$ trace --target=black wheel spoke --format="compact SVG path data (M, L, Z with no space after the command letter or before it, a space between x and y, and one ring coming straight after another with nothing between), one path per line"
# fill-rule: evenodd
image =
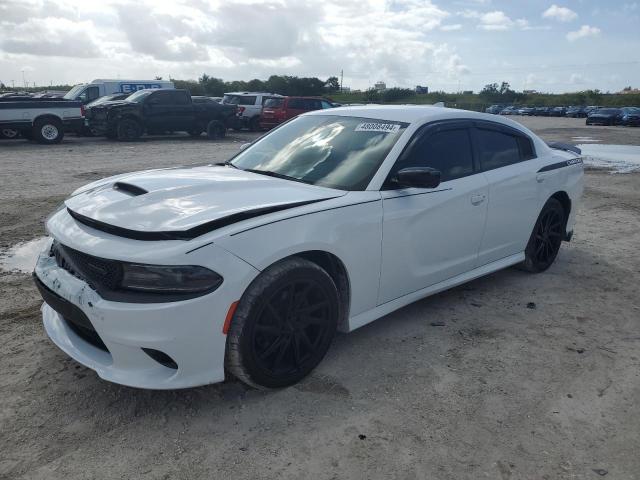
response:
M323 348L331 324L329 319L332 314L330 299L317 282L297 279L288 283L272 293L270 298L265 301L256 321L251 338L255 358L261 369L274 376L295 374L308 368L309 362L313 362L318 350Z

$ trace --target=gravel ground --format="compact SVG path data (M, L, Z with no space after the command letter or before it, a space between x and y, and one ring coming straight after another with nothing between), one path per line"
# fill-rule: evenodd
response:
M640 471L640 314L639 279L640 174L613 175L602 171L589 171L574 240L564 246L552 269L538 276L508 269L413 304L351 334L338 336L325 360L311 377L295 387L268 393L251 390L232 380L218 385L171 392L143 391L107 383L60 352L45 336L39 317L40 300L27 274L0 272L0 399L0 479L172 478L308 478L561 479L637 479ZM70 137L61 146L45 147L22 141L0 141L0 248L43 235L42 221L73 188L106 175L148 168L224 160L255 135L237 132L221 143L177 136L128 144ZM572 141L572 137L591 137L605 143L640 145L640 129L584 126L584 120L515 117L549 140Z

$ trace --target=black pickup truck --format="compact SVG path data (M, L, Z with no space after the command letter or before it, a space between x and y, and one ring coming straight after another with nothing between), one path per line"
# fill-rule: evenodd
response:
M211 102L201 103L193 103L189 91L176 89L147 89L138 91L121 101L104 102L87 109L85 115L88 126L94 135L102 135L124 141L137 139L145 133L152 134L161 134L167 132L184 131L193 136L199 136L205 131L210 138L223 138L228 127L233 127L236 121L236 106L219 104Z

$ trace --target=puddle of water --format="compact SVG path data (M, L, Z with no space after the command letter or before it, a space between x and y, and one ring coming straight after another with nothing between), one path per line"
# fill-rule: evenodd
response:
M587 136L580 136L576 137L572 137L572 141L576 143L591 142L601 142L602 140Z
M624 145L590 144L581 144L576 146L581 149L585 164L589 166L601 168L610 168L617 173L628 173L636 171L640 171L640 146Z
M45 246L49 239L48 237L42 237L30 241L17 244L6 250L0 251L0 269L7 271L26 273L31 273L35 266L38 256Z

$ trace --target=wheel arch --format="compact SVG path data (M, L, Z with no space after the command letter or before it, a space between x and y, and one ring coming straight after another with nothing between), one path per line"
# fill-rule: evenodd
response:
M570 198L566 191L558 191L549 197L555 199L560 202L563 208L565 215L564 222L564 226L565 236L567 235L566 228L569 217L571 213L572 203Z
M36 123L43 120L54 120L62 124L63 122L62 118L52 113L42 113L34 118L32 121L32 125L35 126L35 122Z

